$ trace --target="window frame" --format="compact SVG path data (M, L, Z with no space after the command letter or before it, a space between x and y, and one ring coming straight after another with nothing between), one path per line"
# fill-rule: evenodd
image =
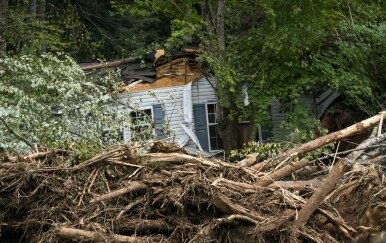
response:
M206 119L207 125L207 134L209 146L209 152L219 152L224 150L222 149L218 149L212 150L212 146L210 138L210 131L209 127L212 126L217 126L217 130L218 128L218 113L217 115L218 107L217 102L213 101L206 101L205 104ZM215 114L215 123L209 123L209 118L208 105L215 105L215 113L209 113L211 114ZM221 139L218 134L218 131L216 139ZM218 146L218 141L217 143L217 148Z
M135 118L138 118L138 113L140 111L150 110L150 115L153 123L154 121L154 114L153 107L151 106L144 106L146 107L141 107L136 110L129 109L129 115L132 119L131 114L132 112L136 112L136 116L137 115ZM140 126L145 126L143 125L130 125L126 127L129 129L129 139L128 137L127 141L133 141L132 138L132 130L130 129ZM152 128L152 133L150 133L154 136L155 134L155 130L156 129ZM152 126L152 123L149 123L150 126Z

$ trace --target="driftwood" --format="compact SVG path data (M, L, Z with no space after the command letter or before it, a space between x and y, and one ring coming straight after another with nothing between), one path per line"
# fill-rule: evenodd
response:
M383 217L386 182L384 178L384 169L380 163L386 156L381 154L386 138L386 133L379 135L379 127L372 137L353 150L336 153L333 161L325 160L317 166L303 158L291 163L289 157L279 155L281 167L266 167L264 172L253 170L245 164L234 164L219 159L194 157L168 145L159 144L147 154L138 155L135 147L122 146L111 148L92 157L84 162L72 161L77 166L71 167L62 162L72 159L71 153L41 152L9 159L11 152L0 154L0 212L2 216L2 227L15 225L13 231L20 230L29 242L59 242L64 239L71 241L120 242L290 242L298 243L306 241L323 242L355 242L363 229L371 229L371 235L383 227L381 223L386 221L386 213ZM377 217L368 217L371 210ZM256 158L255 154L247 158ZM297 173L302 173L303 177L299 177Z
M300 169L304 167L308 164L309 161L306 159L302 159L302 160L292 163L290 163L287 165L278 170L273 172L270 174L269 174L265 176L269 178L260 181L255 185L262 186L267 186L271 184L276 180L283 178L290 175Z
M90 240L94 242L122 242L129 243L150 242L157 242L156 238L152 239L149 237L139 237L127 236L115 234L109 234L83 230L65 227L61 227L56 234L60 237L64 239L76 240L81 241L86 240ZM158 240L160 240L159 237Z
M93 165L97 163L102 162L112 157L117 153L124 153L124 149L125 148L122 147L109 151L99 154L81 163L73 167L73 170L79 170L85 168L85 167Z
M297 219L294 223L297 226L301 226L305 224L314 212L317 209L327 196L328 194L332 192L335 186L342 178L344 174L346 168L356 160L364 151L359 150L353 152L347 156L347 158L338 161L333 167L331 171L324 180L320 186L310 198L306 204L301 210ZM386 139L386 133L378 137L372 137L366 140L359 145L358 148L365 148L373 144L378 143Z
M377 124L382 119L386 116L386 112L382 112L377 115L365 120L355 124L342 130L334 132L316 139L303 144L288 151L283 153L277 157L278 160L287 161L296 156L309 152L336 141L346 138L363 131ZM250 167L257 170L261 168L261 166L259 163L258 165ZM261 163L264 165L270 161L265 161Z
M92 204L106 200L111 200L109 199L115 198L121 196L130 192L138 191L148 189L148 185L145 184L140 182L135 181L131 181L127 186L122 188L103 195L97 197L91 200L90 199L90 204Z

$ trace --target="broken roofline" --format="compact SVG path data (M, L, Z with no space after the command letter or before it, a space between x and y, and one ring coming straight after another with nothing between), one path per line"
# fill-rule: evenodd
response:
M121 67L121 77L122 85L119 92L136 92L162 88L182 86L202 77L206 77L205 71L196 63L196 58L200 53L199 51L192 49L186 49L182 52L176 53L169 57L165 56L164 50L159 50L154 53L154 56L147 57L146 64L147 68L140 68L139 59L130 58L97 64L86 65L81 68L85 71L91 71L103 68ZM147 76L149 72L144 70L148 70L152 69L153 74L151 76ZM134 65L133 67L129 68L130 65Z
M137 60L139 60L142 58L134 58L130 57L128 58L120 59L106 62L98 63L87 64L81 65L81 69L84 71L89 71L95 69L104 68L117 67L121 65L131 63ZM182 52L178 52L174 54L170 55L172 59L176 59L183 58L187 56L191 56L195 58L195 57L199 56L202 52L198 50L190 48L185 48ZM157 66L156 63L160 58L165 56L165 51L162 49L158 50L157 50L152 53L148 54L147 58L150 59L154 60L153 66ZM168 63L169 62L159 63L160 66ZM154 54L154 58L148 58L148 57Z

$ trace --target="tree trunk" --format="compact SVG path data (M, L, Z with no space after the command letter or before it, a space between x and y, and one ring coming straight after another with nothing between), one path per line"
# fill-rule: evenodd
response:
M238 120L233 118L229 115L231 111L236 111L237 108L223 108L225 118L224 119L221 123L219 129L220 127L221 133L221 137L223 141L223 148L227 157L229 156L231 150L237 149L240 148L239 139ZM235 105L232 100L228 101L231 102L231 107L235 107Z
M360 132L364 131L369 128L380 122L381 118L386 116L386 112L381 112L381 113L368 119L362 121L344 129L329 134L308 142L303 144L288 151L282 154L279 159L284 160L288 160L294 157L314 150L323 146L331 143L351 136Z
M332 192L335 186L342 178L345 172L355 161L364 151L368 146L382 142L386 139L386 133L378 137L371 137L361 143L358 147L364 149L362 150L355 151L350 154L344 159L339 160L333 167L331 171L323 181L319 188L314 192L307 202L302 208L299 212L297 220L293 223L297 226L302 226L307 223L307 222L311 216L319 207L323 202L329 193L330 194Z
M8 6L9 2L9 0L0 0L0 57L2 57L6 55L6 42L3 35L6 23L6 10Z
M31 18L32 18L36 17L37 9L37 0L29 0L28 10L28 14L29 13Z
M224 56L225 44L225 32L224 15L225 0L218 0L217 13L217 26L216 30L217 34L217 39L219 56L220 56L222 60Z
M46 0L39 0L39 20L43 22L45 21L46 9ZM44 40L41 45L41 49L42 53L46 53L47 50L46 43ZM42 33L43 31L43 36L47 35L46 34L45 28L43 27ZM44 23L43 24L44 26Z
M213 23L213 17L212 11L211 0L205 0L201 2L201 13L202 17L206 24L206 33L210 35L211 33L212 35L214 30Z

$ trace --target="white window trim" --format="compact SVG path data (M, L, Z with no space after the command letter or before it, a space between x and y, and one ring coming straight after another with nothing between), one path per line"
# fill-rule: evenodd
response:
M207 105L212 104L216 105L216 121L217 119L217 110L218 106L217 102L213 101L206 101L205 104L205 109L207 125L207 133L209 148L209 152L220 152L224 150L222 149L212 150L211 147L210 136L209 127L208 110ZM211 125L217 125L218 127L218 123L211 123Z
M130 113L134 111L135 112L143 110L147 110L150 109L151 113L151 117L153 120L154 122L154 115L153 106L144 106L146 107L141 107L137 109L137 111L130 109L128 109L128 113L130 117ZM124 141L131 141L129 142L133 141L131 139L131 126L129 126L131 125L127 126L128 131L128 135L127 139L124 135ZM155 130L153 127L152 132L154 136L155 134Z

